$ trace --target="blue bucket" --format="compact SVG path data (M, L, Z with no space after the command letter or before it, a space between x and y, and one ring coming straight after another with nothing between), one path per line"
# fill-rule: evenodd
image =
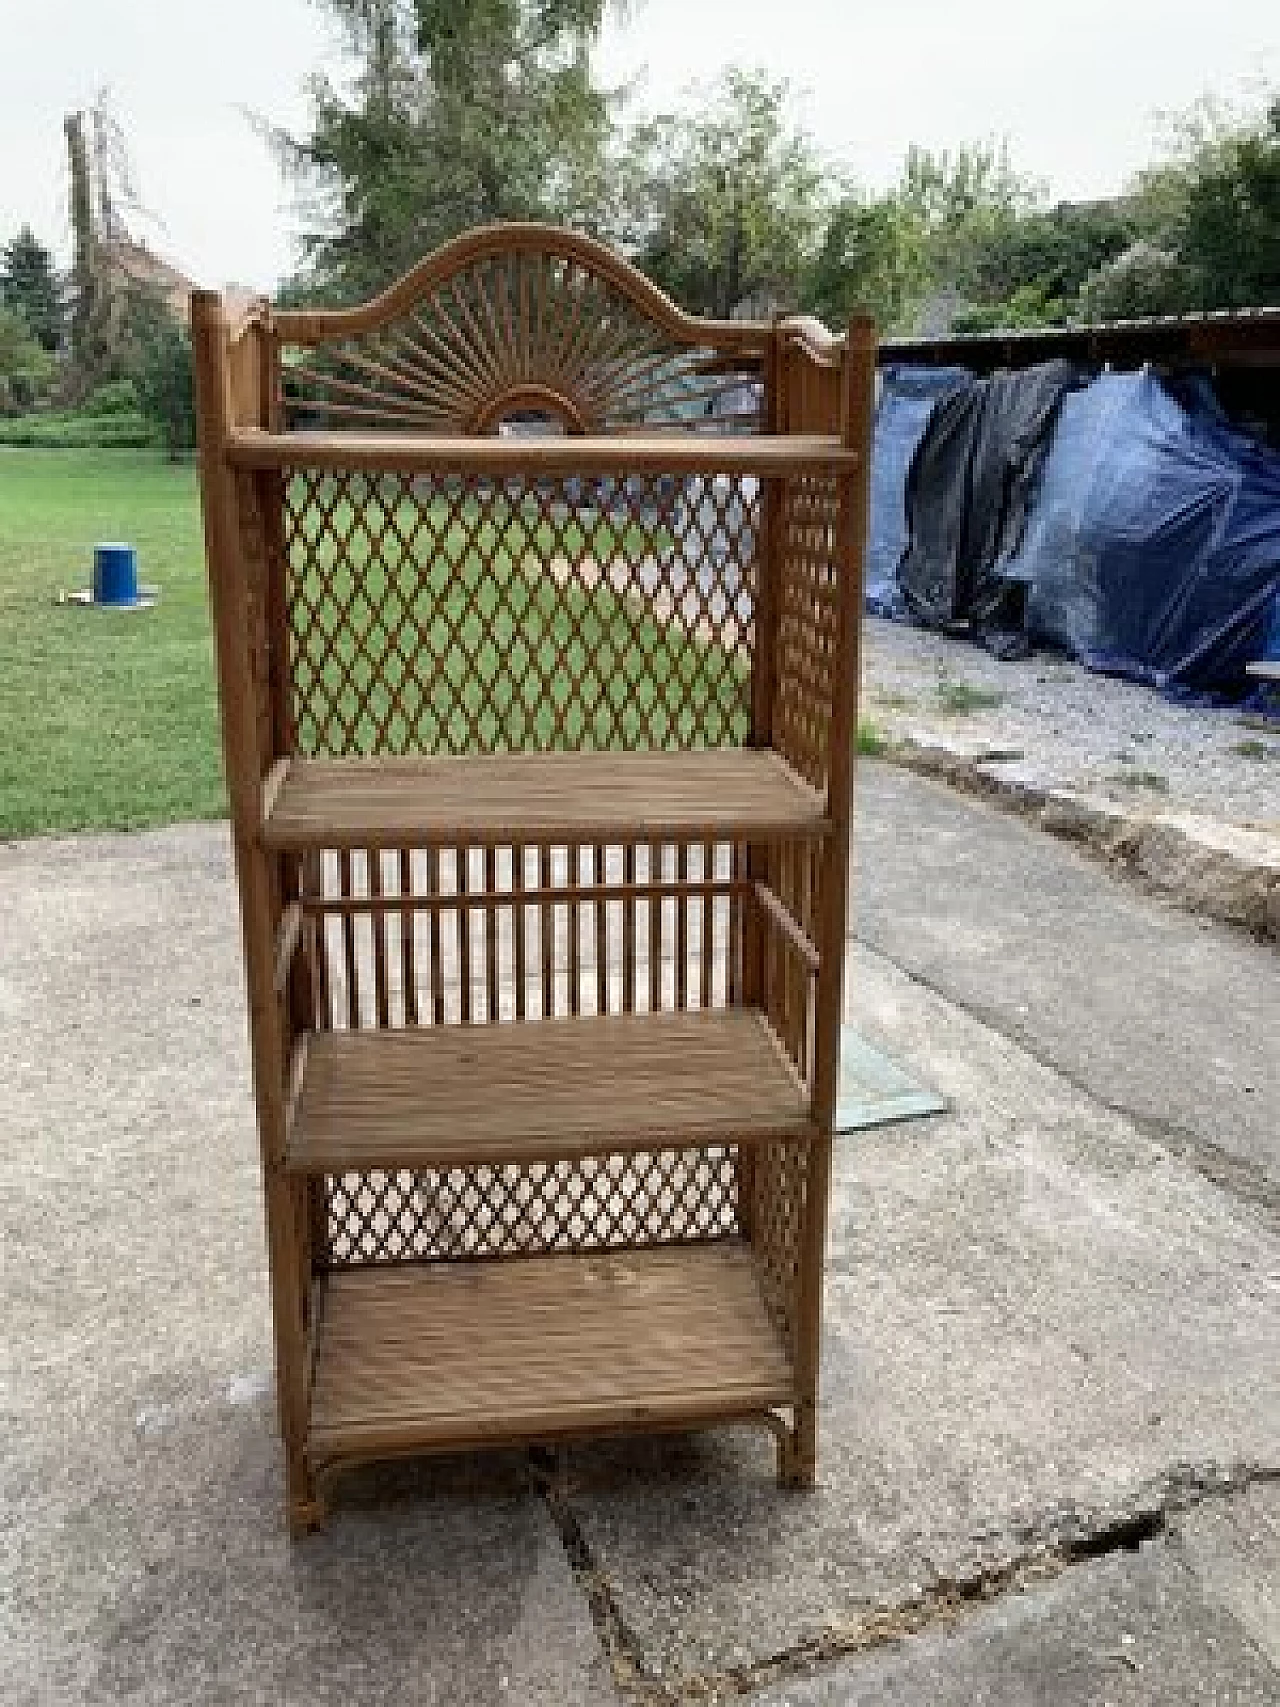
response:
M94 562L93 594L95 603L110 606L130 606L138 603L137 561L136 548L126 543L103 543L95 547Z

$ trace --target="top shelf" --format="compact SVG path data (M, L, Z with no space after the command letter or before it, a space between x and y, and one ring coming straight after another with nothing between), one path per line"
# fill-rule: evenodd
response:
M340 432L269 433L255 429L231 435L225 455L234 466L246 468L324 468L397 472L447 470L498 475L623 473L753 474L758 476L847 472L859 465L860 453L844 446L837 435L795 434L776 436L677 432L598 436L456 437Z

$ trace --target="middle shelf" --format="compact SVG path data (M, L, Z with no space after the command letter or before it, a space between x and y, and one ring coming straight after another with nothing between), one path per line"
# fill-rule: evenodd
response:
M808 1096L764 1018L752 1009L733 1008L547 1019L529 1023L323 1032L309 1036L289 1133L287 1159L293 1170L317 1173L554 1160L612 1151L814 1136Z
M272 848L385 846L426 842L501 845L524 842L820 836L830 829L823 796L772 750L716 748L678 752L663 751L505 754L479 757L383 758L330 760L295 758L282 761L264 786L263 839Z

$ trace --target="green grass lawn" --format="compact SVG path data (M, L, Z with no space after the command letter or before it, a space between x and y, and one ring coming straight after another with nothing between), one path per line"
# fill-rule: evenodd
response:
M0 450L0 836L93 827L137 827L225 813L195 467L169 464L158 453ZM557 546L574 554L585 543L599 556L670 548L668 536L636 537L634 523L621 535L592 511L553 537L542 522L507 513L502 541L482 540L484 560L440 510L431 546L421 542L403 564L365 564L368 552L352 552L368 606L344 570L323 615L334 641L322 670L341 714L354 710L350 672L386 645L387 576L402 589L416 632L459 695L488 705L487 745L549 740L552 712L523 702L520 689L534 675L572 703L562 732L569 740L632 741L642 721L651 739L678 739L686 718L727 722L741 739L736 660L635 610L604 586L589 591L529 572L528 561ZM147 612L117 613L57 605L57 595L89 584L94 541L126 538L138 546L141 581L159 587L159 606ZM419 741L444 750L460 745L464 720L435 712L409 685L404 697ZM304 717L300 730L305 747L325 744Z
M173 465L154 452L0 450L0 836L89 827L133 827L225 813L196 477L192 464ZM160 588L160 603L151 612L117 613L55 605L56 595L91 583L93 543L114 538L137 543L141 580Z

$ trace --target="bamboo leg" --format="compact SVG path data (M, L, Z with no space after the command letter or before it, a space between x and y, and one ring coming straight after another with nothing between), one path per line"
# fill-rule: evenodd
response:
M797 1400L790 1482L810 1486L816 1477L817 1428L823 1277L843 995L853 753L856 718L863 559L868 497L866 463L841 491L837 561L840 583L838 656L844 661L833 686L827 808L834 827L825 847L816 910L820 957L815 1006L815 1060L813 1106L820 1134L809 1147L801 1242L795 1360ZM871 322L856 320L850 324L842 386L842 438L855 448L870 443L875 353Z

